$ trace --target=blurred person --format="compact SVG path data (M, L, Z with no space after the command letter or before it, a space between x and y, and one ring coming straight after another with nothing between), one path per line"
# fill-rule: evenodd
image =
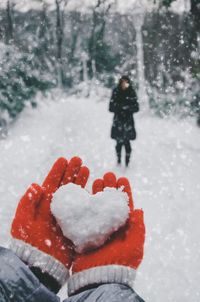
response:
M136 133L134 121L133 114L139 111L139 105L137 99L137 95L132 85L129 77L124 75L120 79L117 87L113 90L109 106L109 111L114 113L113 122L111 132L111 138L116 140L116 145L115 150L116 148L117 162L119 166L121 163L121 159L122 147L124 146L126 154L125 157L125 164L127 168L130 161L131 152L132 150L130 141L136 139Z

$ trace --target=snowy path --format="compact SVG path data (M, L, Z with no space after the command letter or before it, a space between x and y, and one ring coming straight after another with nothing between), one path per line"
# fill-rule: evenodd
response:
M148 302L165 302L169 301L184 302L190 300L194 302L200 301L200 224L199 220L200 212L200 133L196 126L186 121L182 122L166 121L151 117L136 115L136 125L138 133L138 139L133 145L133 159L129 170L115 168L114 143L109 137L112 115L107 112L107 102L97 102L93 99L62 98L59 102L53 101L44 102L35 110L26 110L11 130L8 138L0 143L0 191L1 195L0 218L0 233L1 243L5 245L8 238L10 224L19 198L24 192L29 184L36 182L40 183L56 158L62 156L69 158L74 155L79 155L90 168L91 172L90 188L92 182L96 177L100 177L109 170L115 171L118 176L126 175L130 179L133 189L136 208L144 208L147 233L146 239L144 260L138 272L135 289Z

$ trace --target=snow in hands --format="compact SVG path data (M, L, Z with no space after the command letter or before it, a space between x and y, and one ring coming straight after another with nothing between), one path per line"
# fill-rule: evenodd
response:
M85 189L73 184L69 184L61 187L54 195L51 205L52 213L61 227L63 234L74 243L76 251L80 253L86 250L99 247L104 244L107 239L116 231L125 224L129 216L128 195L121 190L123 189L105 188L105 190L94 195L90 195Z

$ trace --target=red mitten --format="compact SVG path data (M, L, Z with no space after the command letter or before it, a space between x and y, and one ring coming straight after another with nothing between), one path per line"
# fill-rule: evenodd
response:
M126 225L111 236L111 238L101 247L95 250L79 255L77 254L72 266L72 276L69 280L68 285L69 295L73 294L83 288L93 284L112 283L121 283L132 287L136 271L143 258L143 254L145 237L145 227L143 217L143 211L139 209L135 210L134 207L131 189L128 179L124 178L117 179L113 173L107 173L104 177L104 179L99 179L94 182L93 187L93 194L102 191L106 187L110 187L119 188L123 187L123 191L127 193L129 198L129 204L130 210L129 219Z
M72 182L83 187L85 186L89 175L89 171L87 167L82 167L82 162L80 158L74 156L68 164L67 160L63 158L58 159L53 166L41 187L36 184L32 184L20 201L18 205L11 229L12 240L11 243L11 248L17 255L20 258L31 267L35 267L46 273L52 277L61 285L65 282L68 277L68 269L70 268L72 260L71 259L72 250L70 241L64 237L60 228L51 213L50 209L50 205L53 194L60 186Z

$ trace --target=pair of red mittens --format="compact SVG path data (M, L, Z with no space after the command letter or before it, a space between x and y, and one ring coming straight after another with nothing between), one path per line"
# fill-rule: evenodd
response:
M68 281L68 285L69 295L73 294L80 290L92 284L113 283L121 283L132 287L135 276L135 272L143 258L143 254L145 235L145 228L142 210L135 210L134 207L131 189L129 182L126 178L119 178L118 181L113 173L106 173L103 179L98 179L94 181L92 190L93 195L103 190L107 187L112 187L117 189L123 187L123 191L128 194L130 211L129 218L125 226L112 235L110 239L102 246L98 249L81 254L75 254L72 242L63 236L61 229L50 211L50 205L53 195L62 185L66 185L70 182L77 184L84 188L87 182L89 175L89 168L82 166L81 158L75 157L68 162L64 157L57 160L46 178L42 186L36 184L32 184L20 201L11 228L12 241L11 246L12 250L26 263L31 267L36 267L53 277L61 286L65 283L69 276L69 270L71 267L72 275Z

